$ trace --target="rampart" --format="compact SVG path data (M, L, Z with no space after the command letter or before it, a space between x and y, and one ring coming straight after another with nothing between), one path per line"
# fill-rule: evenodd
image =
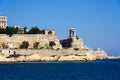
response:
M39 48L48 48L49 47L49 43L50 41L54 41L56 43L55 48L61 48L61 45L56 35L51 35L37 34L14 34L11 36L9 36L5 34L0 34L0 48L3 48L3 44L8 46L8 48L19 48L19 46L23 43L21 42L25 41L29 42L29 48L33 48L33 46L35 42L39 42Z

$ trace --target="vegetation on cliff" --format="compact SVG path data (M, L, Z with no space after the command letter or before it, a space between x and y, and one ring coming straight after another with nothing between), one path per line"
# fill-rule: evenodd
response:
M33 27L26 33L31 34L40 34L41 32L39 28L37 27Z
M29 46L29 42L25 41L24 40L20 46L20 49L27 49Z
M54 45L55 47L56 43L54 41L50 41L49 43L49 47L52 48L53 48Z
M16 29L12 27L6 27L6 29L2 28L0 28L0 34L17 34L17 29Z
M17 34L19 29L18 27L13 27L9 26L7 27L4 29L5 28L0 28L0 34L9 34L7 35L12 34ZM34 27L33 27L28 31L26 31L27 27L24 27L24 34L40 34L42 31L36 26Z
M39 42L35 42L34 44L33 42L33 47L34 49L38 49L39 45Z

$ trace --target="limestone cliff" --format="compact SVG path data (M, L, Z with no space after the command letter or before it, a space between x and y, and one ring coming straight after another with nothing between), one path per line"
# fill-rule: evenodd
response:
M92 60L103 59L107 58L107 53L105 51L101 50L93 50L93 49L88 47L84 45L83 40L77 36L76 35L75 29L71 28L73 29L70 29L70 34L68 39L63 40L59 41L59 40L55 34L55 31L53 30L47 30L43 31L46 33L42 34L14 34L11 36L9 36L5 34L0 34L0 62L7 62L16 61L14 62L23 61L88 61ZM19 48L23 41L27 41L29 43L29 47L26 49L21 49ZM34 45L37 41L39 43L38 48L34 48Z
M102 51L94 51L90 50L92 51L80 50L74 50L74 48L70 48L68 49L55 50L47 49L35 49L37 50L30 49L26 50L28 49L19 49L11 50L11 54L9 54L9 49L7 49L3 50L0 54L1 54L0 57L0 62L14 62L14 61L16 62L23 61L21 62L26 61L88 61L100 59L103 59L107 57L106 53ZM15 54L14 56L14 52L13 54L14 50L16 52ZM15 55L19 55L17 56L15 56Z

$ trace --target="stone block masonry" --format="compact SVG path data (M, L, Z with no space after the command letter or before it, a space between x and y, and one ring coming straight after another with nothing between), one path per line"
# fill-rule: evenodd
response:
M39 48L42 47L43 48L47 48L49 46L49 42L52 41L54 41L56 43L55 48L61 48L61 45L56 35L51 35L37 34L13 34L11 37L5 34L0 34L0 48L3 48L2 44L3 46L3 44L7 46L9 48L19 48L19 47L22 43L24 41L28 41L29 43L29 48L33 48L33 44L36 42L39 42Z

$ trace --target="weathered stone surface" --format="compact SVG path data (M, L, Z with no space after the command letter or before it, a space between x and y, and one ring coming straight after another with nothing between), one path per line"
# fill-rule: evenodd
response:
M107 53L101 50L93 50L90 48L89 48L83 44L83 40L80 38L78 38L74 37L70 39L72 39L71 46L70 48L64 49L62 47L57 37L58 36L53 35L49 35L35 34L14 34L14 35L10 37L4 34L0 34L0 49L1 47L0 54L0 62L11 62L28 61L87 61L99 59L103 59L107 57ZM30 44L28 49L18 49L20 45L21 45L23 41L28 41L29 43ZM49 47L49 43L50 41L54 41L56 45L51 48L53 49L47 48ZM39 49L33 49L33 45L35 42L39 42ZM6 49L1 49L3 48L3 44L9 48ZM14 54L18 54L20 56L13 56ZM11 55L12 55L12 57L8 57Z
M39 48L48 48L49 47L49 43L50 41L54 41L56 43L55 48L57 48L61 49L62 48L60 43L57 37L58 36L53 35L49 35L37 34L13 34L13 36L9 37L8 35L4 34L0 34L0 47L1 49L3 44L5 44L7 46L9 47L7 48L19 48L19 47L22 43L24 41L28 41L30 45L29 44L29 48L33 48L33 44L36 42L39 42Z
M0 62L6 62L13 61L11 62L26 61L88 61L93 60L106 58L107 56L105 52L101 51L91 51L79 50L77 51L72 49L74 48L69 48L71 49L64 49L60 50L56 51L58 50L44 49L40 49L36 50L32 49L25 50L27 49L15 49L16 53L16 54L20 54L20 56L16 57L7 58L6 56L7 56L4 52L8 52L8 49L6 49L6 51L4 50L2 54L1 52L0 58ZM12 53L12 50L11 51Z

